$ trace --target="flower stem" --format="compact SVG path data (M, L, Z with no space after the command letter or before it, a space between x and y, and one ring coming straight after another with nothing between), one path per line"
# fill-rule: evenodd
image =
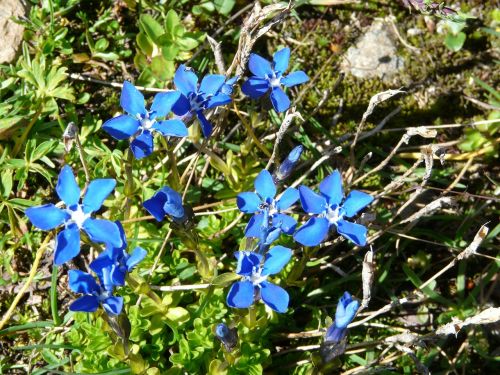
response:
M23 145L25 142L32 128L36 122L39 118L43 110L43 106L41 104L38 109L24 130L20 138L19 137L15 143L12 154L12 158L15 158Z
M54 323L55 326L59 326L62 322L62 320L58 313L57 287L57 283L58 279L57 280L58 272L58 266L54 265L53 265L51 281L50 297L50 301L51 311Z
M248 134L252 139L258 148L269 158L271 158L271 154L259 140L253 131L252 127L241 114L239 111L237 106L235 102L233 104L236 113L242 123L247 131Z
M127 158L125 167L126 179L125 187L124 191L126 196L125 213L124 217L130 220L131 212L132 194L134 189L133 172L133 167L134 157L129 147L126 152L127 154Z
M9 308L5 314L0 322L0 331L4 325L8 322L18 304L28 289L35 277L39 264L44 253L48 245L51 238L51 232L45 238L43 242L37 250L33 264L28 277L25 283L14 299Z

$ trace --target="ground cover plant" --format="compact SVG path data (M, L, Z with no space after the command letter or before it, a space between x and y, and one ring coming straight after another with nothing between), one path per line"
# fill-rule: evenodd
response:
M18 57L0 66L0 229L0 271L0 372L7 374L227 374L496 373L500 349L498 290L498 141L500 96L498 92L498 29L500 14L492 2L376 1L311 0L290 2L258 1L30 0L25 15L14 20L25 28ZM385 47L390 51L369 68L367 60Z

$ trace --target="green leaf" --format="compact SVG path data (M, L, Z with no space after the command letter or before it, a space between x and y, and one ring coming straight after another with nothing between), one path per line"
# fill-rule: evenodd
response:
M140 16L140 20L139 22L141 27L143 28L145 32L153 42L157 42L156 41L164 32L162 26L151 16L147 14L144 14Z
M446 34L445 43L446 47L455 52L459 51L463 46L466 38L466 34L462 32L459 32L459 33L455 35L451 33Z
M137 44L143 53L149 56L152 56L154 47L153 44L146 34L142 32L141 32L137 34L136 39Z
M185 51L188 51L193 49L197 47L199 44L197 40L193 38L187 37L184 36L182 39L178 39L177 42L177 46L178 44L179 48Z
M228 272L230 273L224 273L213 278L211 282L211 284L217 286L224 287L228 285L234 281L239 279L242 277L241 276L233 272Z
M223 15L227 15L230 13L234 6L236 2L235 0L214 0L214 5L217 12Z
M166 314L166 317L171 325L173 323L178 326L186 322L190 319L190 315L188 311L185 309L181 307L172 307L174 308L169 308Z
M173 44L170 44L172 45L162 47L162 56L163 56L165 60L174 61L177 56L179 51L179 47Z
M108 40L104 38L102 38L98 40L97 41L95 44L95 48L98 52L102 52L106 50L108 48L109 44Z
M177 26L180 24L180 20L178 14L172 9L170 9L167 14L165 23L166 27L166 31L170 37L171 35L172 39L176 34L175 34Z

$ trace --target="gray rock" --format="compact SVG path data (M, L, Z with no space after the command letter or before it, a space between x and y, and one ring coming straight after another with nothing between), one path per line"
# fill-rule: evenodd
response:
M11 18L14 17L19 17L25 15L25 10L21 1L19 0L0 0L0 63L9 63L14 61L18 52L22 41L24 29L22 26L14 22Z
M389 25L380 21L375 21L369 28L364 35L360 37L355 46L351 46L347 51L341 66L342 70L357 77L366 79L371 78L391 79L399 70L403 68L404 62L402 58L397 55L397 47L395 42L395 38Z

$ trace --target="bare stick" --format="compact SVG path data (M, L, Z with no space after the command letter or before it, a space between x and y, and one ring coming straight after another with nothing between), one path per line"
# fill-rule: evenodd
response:
M160 291L165 292L171 292L187 290L192 290L205 289L209 288L212 284L196 284L192 285L183 285L163 286L159 286L155 285L149 286L152 288L151 289Z

